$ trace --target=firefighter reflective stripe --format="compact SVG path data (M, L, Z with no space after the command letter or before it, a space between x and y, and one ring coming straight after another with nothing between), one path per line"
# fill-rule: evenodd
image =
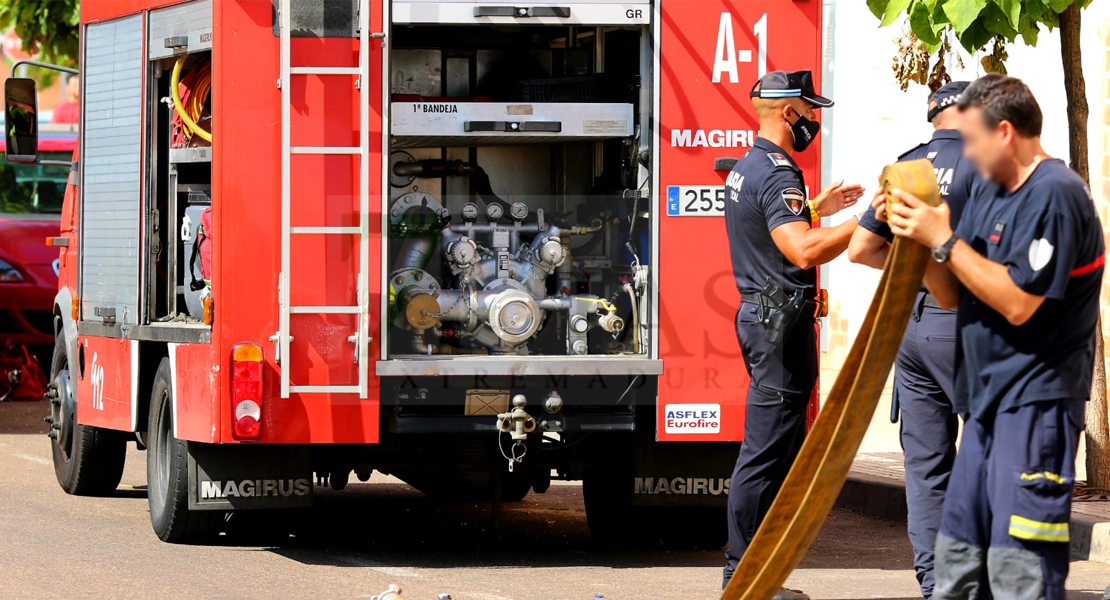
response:
M1066 542L1070 540L1069 523L1048 523L1036 521L1017 515L1012 515L1010 520L1009 533L1013 537L1029 541Z
M1035 473L1021 473L1021 480L1025 481L1029 481L1041 479L1048 479L1048 480L1058 484L1069 484L1070 480L1057 474L1046 471L1045 472Z

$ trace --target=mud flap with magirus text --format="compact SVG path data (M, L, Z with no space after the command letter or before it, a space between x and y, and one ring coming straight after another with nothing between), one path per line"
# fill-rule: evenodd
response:
M726 506L732 467L739 450L739 443L703 443L694 442L683 444L639 444L633 470L633 490L632 503L636 506L665 506L720 507Z
M189 442L189 510L237 510L299 508L312 506L313 481L307 448L298 446L264 445L218 445Z

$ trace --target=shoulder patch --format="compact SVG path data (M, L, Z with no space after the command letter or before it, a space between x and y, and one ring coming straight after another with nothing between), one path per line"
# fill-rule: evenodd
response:
M767 153L767 156L771 162L775 167L789 167L793 168L793 164L789 158L788 158L782 153L773 152L771 153Z
M1040 238L1032 241L1029 248L1029 261L1031 269L1035 272L1039 271L1048 265L1054 253L1054 247L1046 238Z
M782 190L781 195L785 205L794 215L799 215L806 206L806 197L803 191L795 187L789 187Z

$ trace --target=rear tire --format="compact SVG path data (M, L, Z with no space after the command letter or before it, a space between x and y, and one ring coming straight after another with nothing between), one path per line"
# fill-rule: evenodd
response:
M628 470L591 467L585 471L583 478L583 493L587 519L594 542L607 547L624 547L662 544L667 547L678 549L699 548L705 550L720 550L727 541L727 521L724 507L656 506L633 506L634 479Z
M656 524L644 519L644 509L632 506L632 475L622 470L593 466L587 468L583 475L582 489L587 520L593 541L599 545L620 547L646 542L651 536L649 532L656 528Z
M152 527L160 540L171 543L196 543L212 539L218 532L218 528L223 512L219 511L189 511L189 483L187 443L174 437L172 400L173 394L169 361L163 357L153 382L151 397L147 458L148 502Z
M121 481L125 463L127 436L119 432L78 424L77 419L75 382L71 379L64 337L59 335L55 343L51 364L51 381L47 396L50 402L51 443L54 468L58 483L67 494L83 496L107 496L113 494Z

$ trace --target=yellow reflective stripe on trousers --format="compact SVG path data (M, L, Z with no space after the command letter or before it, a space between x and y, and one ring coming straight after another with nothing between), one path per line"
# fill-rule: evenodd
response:
M1059 475L1047 471L1040 473L1021 473L1021 480L1027 481L1041 479L1049 479L1049 480L1059 484L1066 484L1070 482L1070 480Z
M1021 539L1033 541L1058 542L1068 542L1070 538L1068 523L1048 523L1036 521L1016 515L1011 515L1009 534L1014 537Z

